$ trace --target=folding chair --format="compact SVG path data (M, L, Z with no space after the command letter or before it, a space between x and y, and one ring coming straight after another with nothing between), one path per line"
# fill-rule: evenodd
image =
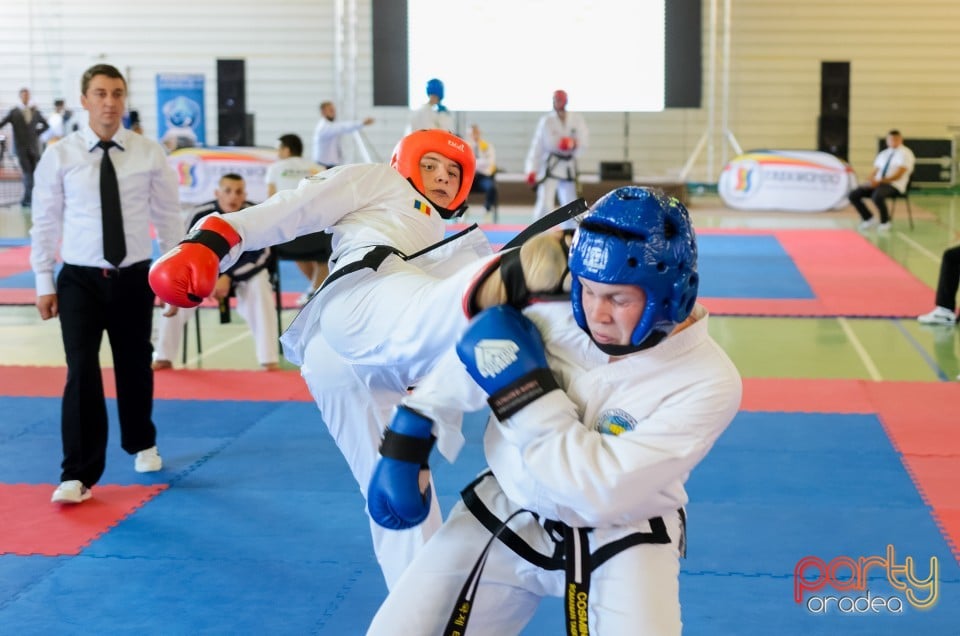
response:
M913 176L911 175L906 188L905 192L894 191L894 194L888 197L890 204L889 210L891 222L892 221L896 207L897 200L902 199L905 201L908 213L909 226L912 231L914 228L914 223L912 213L912 209L909 196L912 185Z
M272 249L266 264L266 268L274 295L277 316L278 332L282 334L282 296L279 257ZM196 311L194 320L195 326L198 357L202 352L202 346L200 322L200 312ZM189 323L184 325L183 330L182 364L186 365L187 359ZM282 345L278 338L278 349L282 356ZM227 303L234 294L227 297Z

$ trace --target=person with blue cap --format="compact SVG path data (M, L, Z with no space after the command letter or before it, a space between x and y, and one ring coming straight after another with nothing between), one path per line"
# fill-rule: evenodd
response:
M418 130L433 129L439 129L455 133L455 127L453 115L442 102L444 98L444 85L442 81L436 78L431 78L426 85L426 93L428 97L428 101L412 112L405 134Z

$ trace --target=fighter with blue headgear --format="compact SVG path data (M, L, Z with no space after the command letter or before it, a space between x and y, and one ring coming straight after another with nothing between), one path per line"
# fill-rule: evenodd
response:
M573 241L569 262L572 279L571 298L575 319L580 327L590 333L584 313L581 278L607 284L627 284L639 286L646 295L645 307L628 345L598 345L604 352L620 355L655 345L689 315L696 301L699 279L697 272L697 248L695 234L686 208L677 200L643 187L629 186L612 191L597 201L582 221Z
M431 78L426 85L426 94L428 97L432 96L436 96L438 102L442 101L444 97L444 85L442 81L436 78Z
M484 432L483 449L489 468L467 486L442 527L415 558L372 621L367 636L390 636L400 624L411 634L442 633L445 625L467 634L517 634L523 632L544 596L565 599L564 616L579 634L681 634L680 562L686 547L686 481L736 415L743 390L738 371L709 333L707 309L696 302L698 283L696 239L688 213L680 202L648 188L624 187L603 196L582 219L570 249L571 302L537 302L520 310L504 304L481 311L469 324L456 346L457 357L473 382L462 387L453 368L438 368L401 401L407 431L414 419L425 425L419 440L405 439L409 446L435 433L441 452L452 432L450 410L476 411L485 399L493 414ZM384 520L415 523L415 514L433 495L415 481L424 464L410 460L405 485L398 479L382 484Z

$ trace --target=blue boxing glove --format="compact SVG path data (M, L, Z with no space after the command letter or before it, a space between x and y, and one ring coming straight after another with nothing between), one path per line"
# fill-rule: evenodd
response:
M428 468L427 461L436 438L432 434L432 421L418 412L401 405L397 409L392 421L385 432L380 448L381 456L372 474L367 493L367 504L371 518L383 528L398 530L411 528L423 522L430 510L432 493L429 486L422 494L419 485L420 470Z
M456 349L469 374L488 395L488 403L498 420L504 421L532 402L559 387L547 364L544 345L537 327L517 309L508 305L498 305L482 311L471 321L457 345Z

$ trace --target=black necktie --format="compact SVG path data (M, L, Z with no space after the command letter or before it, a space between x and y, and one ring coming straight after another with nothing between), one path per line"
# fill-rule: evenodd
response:
M880 175L881 179L885 178L888 169L891 163L895 152L891 151L883 167Z
M116 173L109 154L109 149L117 145L111 141L100 141L98 144L104 151L100 172L100 188L102 219L104 254L105 259L117 268L126 255L126 251L119 191Z

